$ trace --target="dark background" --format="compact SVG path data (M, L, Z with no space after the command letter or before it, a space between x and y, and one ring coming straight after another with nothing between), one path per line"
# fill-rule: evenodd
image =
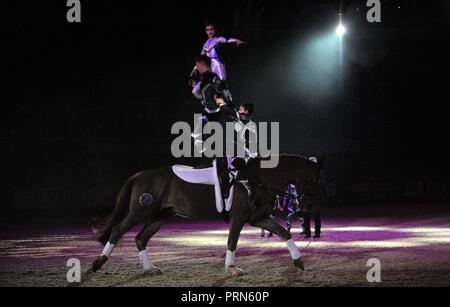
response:
M326 201L329 206L348 204L371 206L377 202L448 202L450 190L448 103L450 56L450 3L446 1L382 1L382 24L367 23L365 1L280 1L246 0L211 1L147 1L146 5L132 1L82 1L82 24L69 24L66 20L66 1L5 2L1 7L2 90L0 96L2 104L0 133L3 155L2 180L4 213L2 217L85 216L109 211L118 189L129 176L138 171L186 162L173 159L170 153L172 123L179 121L192 122L192 114L201 107L191 95L186 78L193 66L192 60L200 51L205 38L203 23L206 19L215 20L222 35L240 38L250 43L241 48L225 47L222 51L227 64L230 83L236 101L256 103L255 120L281 122L281 151L325 158ZM314 78L302 69L303 51L309 40L327 31L332 33L338 24L340 7L348 32L345 37L342 69L332 73L326 87L319 82L310 86Z

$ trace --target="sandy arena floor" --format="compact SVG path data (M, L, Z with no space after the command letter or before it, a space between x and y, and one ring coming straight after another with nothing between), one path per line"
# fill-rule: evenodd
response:
M299 235L296 229L294 237L302 250L306 271L298 272L294 267L284 243L278 238L260 238L258 229L246 227L242 234L237 255L237 264L246 272L245 276L237 278L226 275L223 269L227 238L227 226L222 223L174 223L166 225L150 243L149 251L152 261L164 271L163 276L143 276L133 238L138 229L128 234L102 271L93 275L86 275L86 280L79 286L207 286L232 287L291 286L295 287L310 286L450 286L450 214L442 213L433 217L392 217L388 218L338 217L328 216L324 218L323 238L314 241L305 249L309 242ZM94 239L89 226L58 225L37 229L10 227L3 231L0 240L0 286L67 286L66 275L67 270L66 263L69 258L79 258L85 272L102 249ZM366 275L369 269L366 265L370 258L379 258L382 265L382 283L374 285L367 282Z

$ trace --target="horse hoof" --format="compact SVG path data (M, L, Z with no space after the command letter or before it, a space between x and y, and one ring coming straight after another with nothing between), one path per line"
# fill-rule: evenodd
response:
M164 274L161 269L155 266L152 267L144 272L144 275L155 276L159 276Z
M244 275L244 274L243 270L238 267L231 265L226 268L226 272L230 274L231 276L235 277L239 277Z
M305 271L304 264L301 258L294 260L294 264L296 267L297 268L303 271Z
M108 257L107 257L103 255L98 257L97 258L93 263L92 268L92 272L94 273L100 270L103 266L108 260Z

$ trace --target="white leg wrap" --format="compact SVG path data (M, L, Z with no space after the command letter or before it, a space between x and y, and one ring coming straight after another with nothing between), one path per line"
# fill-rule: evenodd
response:
M103 256L105 256L109 258L112 253L112 252L114 248L114 244L111 244L109 241L105 246L101 254Z
M294 240L292 238L291 240L287 241L287 247L290 253L293 260L297 260L297 259L301 258L301 255L299 250Z
M227 251L226 255L225 266L226 267L228 267L235 264L235 258L236 252Z
M153 266L151 263L150 259L148 255L147 250L142 250L144 251L139 252L139 256L141 263L143 266L144 271L146 271L150 270Z

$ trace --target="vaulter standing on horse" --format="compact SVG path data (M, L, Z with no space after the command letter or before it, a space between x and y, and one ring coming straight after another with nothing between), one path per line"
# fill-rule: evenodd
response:
M242 44L246 43L238 39L232 38L227 38L217 35L217 29L213 22L205 22L205 30L208 37L208 40L204 43L201 54L206 56L210 58L211 62L211 70L222 80L227 80L227 77L225 65L221 59L218 52L218 48L223 45L228 44L236 44L238 47ZM197 73L197 67L195 67L191 74L191 77Z

